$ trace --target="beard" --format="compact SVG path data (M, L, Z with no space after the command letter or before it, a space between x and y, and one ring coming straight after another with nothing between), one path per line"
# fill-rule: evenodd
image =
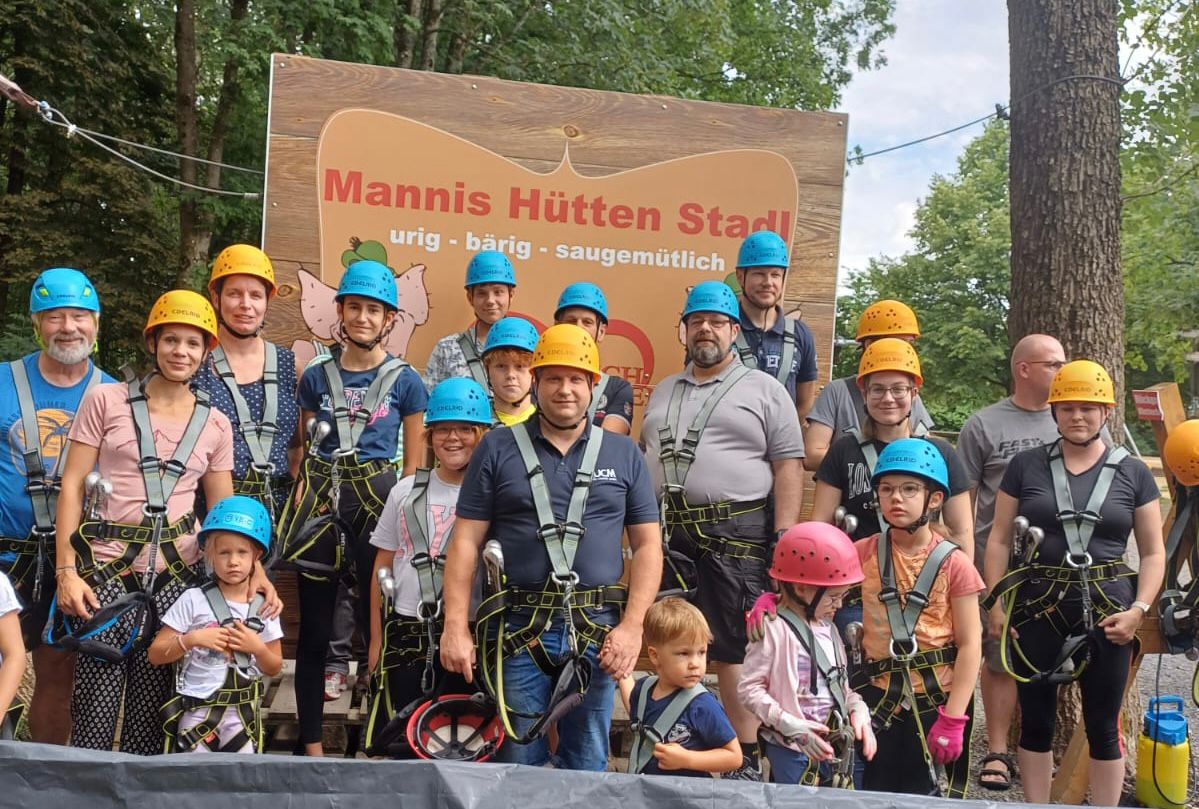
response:
M702 368L707 368L712 367L720 363L728 353L728 349L721 350L719 346L713 343L705 343L698 346L693 346L688 348L688 353L691 360L694 364Z
M52 339L46 346L46 353L54 360L64 365L74 365L84 362L91 355L95 343L89 340L77 347L68 348L60 345Z

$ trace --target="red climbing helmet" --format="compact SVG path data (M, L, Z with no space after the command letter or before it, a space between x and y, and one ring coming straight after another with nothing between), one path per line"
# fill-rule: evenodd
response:
M490 760L504 740L505 736L494 706L482 693L470 694L451 694L427 701L414 711L407 724L407 739L410 747L419 758L481 762Z
M864 578L859 557L852 541L843 531L831 524L820 522L805 522L796 525L784 532L777 542L769 575L779 581L822 587L834 587L861 583Z

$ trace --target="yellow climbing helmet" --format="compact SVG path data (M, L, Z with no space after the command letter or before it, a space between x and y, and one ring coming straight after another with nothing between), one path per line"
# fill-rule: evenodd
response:
M597 345L589 333L576 325L563 323L549 327L541 335L536 345L530 366L531 370L547 366L564 366L586 371L592 375L593 383L598 380L600 375L599 356Z
M249 275L263 280L268 285L268 296L273 296L277 289L273 267L267 255L259 248L246 244L233 244L222 250L213 264L208 287L210 294L215 292L215 288L220 280L232 275Z
M909 306L897 300L885 299L873 303L864 310L859 319L856 340L860 341L869 338L910 336L919 337L921 333L915 313Z
M896 371L912 376L917 387L921 386L923 381L919 359L915 349L907 341L892 337L887 337L875 341L864 350L860 359L857 379L860 384L868 375L882 371Z
M1066 402L1094 403L1115 406L1114 385L1107 371L1098 363L1088 360L1075 360L1064 365L1055 375L1051 384L1048 403L1053 404Z
M1199 486L1199 419L1191 419L1180 424L1170 431L1163 448L1163 460L1179 482L1186 487Z
M142 335L147 336L158 327L171 324L181 324L198 328L206 334L208 351L214 349L218 342L217 322L214 311L209 301L199 294L190 290L171 290L161 295L152 308Z

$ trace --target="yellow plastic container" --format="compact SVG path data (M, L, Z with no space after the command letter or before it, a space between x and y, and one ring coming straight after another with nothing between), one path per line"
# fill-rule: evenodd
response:
M1182 698L1169 696L1151 699L1137 743L1137 762L1134 797L1139 805L1160 809L1180 809L1187 804L1190 750L1188 729Z

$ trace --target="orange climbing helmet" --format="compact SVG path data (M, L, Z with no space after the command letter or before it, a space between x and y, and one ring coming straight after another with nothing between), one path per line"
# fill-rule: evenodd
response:
M912 376L917 387L921 386L923 382L918 354L909 342L897 338L890 337L877 340L869 345L863 352L859 362L857 378L860 385L869 374L883 371L896 371Z
M548 327L537 342L530 365L531 369L549 366L565 366L589 372L592 376L593 384L599 380L600 374L599 355L596 343L588 332L576 325L563 323Z
M1109 373L1099 364L1089 360L1075 360L1064 365L1055 375L1051 383L1048 403L1053 404L1065 402L1093 403L1115 406L1114 386Z
M260 279L268 285L268 297L275 295L277 288L273 267L267 255L259 248L246 244L234 244L225 248L217 257L213 265L208 285L209 292L214 293L216 287L221 280L233 275L249 275Z
M1163 461L1181 484L1188 487L1199 486L1199 419L1191 419L1180 424L1170 431L1163 448Z
M898 300L885 299L876 302L867 307L861 314L855 339L859 342L867 338L890 337L919 337L921 333L916 315L910 307Z
M206 335L207 348L210 352L218 343L218 334L216 317L210 302L199 294L190 290L171 290L160 296L152 308L143 331L143 336L149 336L152 331L161 326L173 324L187 325L198 328Z

